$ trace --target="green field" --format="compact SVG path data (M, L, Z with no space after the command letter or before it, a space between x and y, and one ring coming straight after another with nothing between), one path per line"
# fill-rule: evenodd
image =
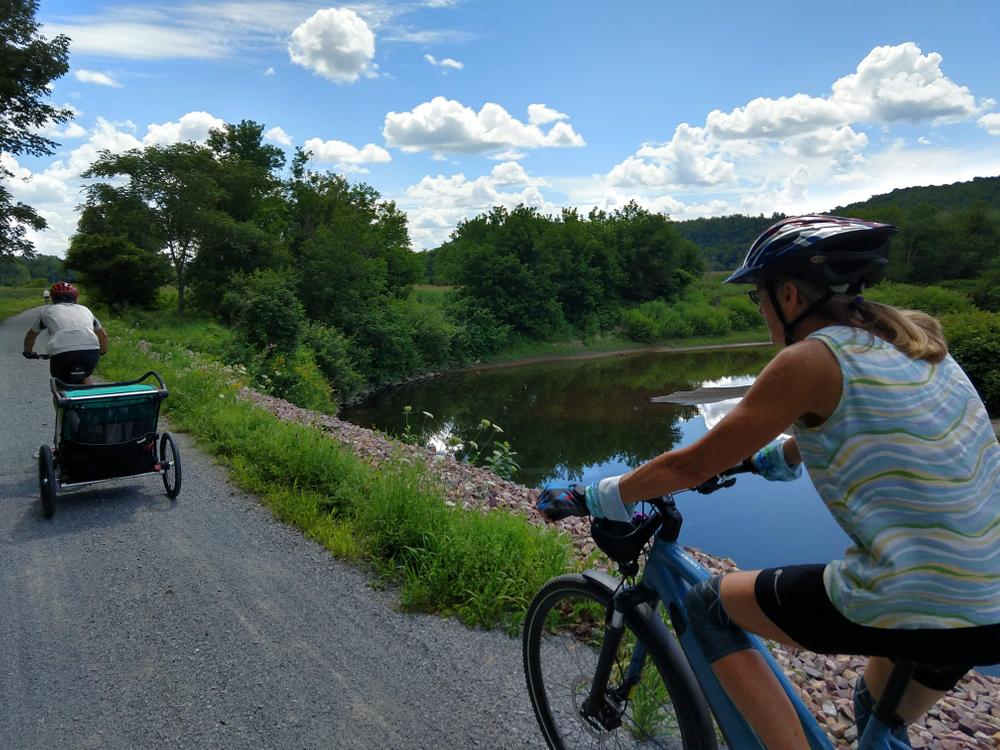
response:
M41 286L6 287L0 285L0 319L5 319L24 311L43 304L42 293L45 287Z

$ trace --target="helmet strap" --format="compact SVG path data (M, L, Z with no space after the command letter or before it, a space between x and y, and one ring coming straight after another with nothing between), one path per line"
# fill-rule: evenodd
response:
M795 343L794 330L796 326L823 306L834 296L834 291L829 289L818 299L807 307L793 320L789 322L786 318L777 297L773 281L768 281L766 285L771 302L780 323L782 324L785 336L785 345L789 346Z

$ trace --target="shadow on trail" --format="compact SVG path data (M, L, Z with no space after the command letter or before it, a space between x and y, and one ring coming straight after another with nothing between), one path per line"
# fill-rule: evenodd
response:
M1 484L3 496L17 498L7 500L5 504L12 505L16 502L22 506L20 515L11 529L9 543L17 545L37 540L107 528L130 523L138 511L168 512L176 509L176 504L164 497L158 479L155 486L151 481L155 477L143 477L131 480L123 479L118 483L113 482L66 490L57 494L54 516L50 519L44 519L38 492L37 478L15 481ZM135 484L148 480L150 487ZM30 496L32 501L19 501Z

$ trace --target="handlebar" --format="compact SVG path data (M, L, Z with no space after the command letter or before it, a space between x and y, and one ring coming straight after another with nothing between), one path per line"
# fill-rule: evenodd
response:
M637 560L644 546L654 534L668 542L677 542L683 518L671 494L648 499L643 501L654 508L655 512L644 517L636 516L632 522L617 522L602 518L592 519L591 534L598 547L617 563L625 576L635 575L638 570ZM752 464L748 460L726 470L706 481L685 491L695 491L701 494L708 494L735 484L737 474L756 473Z
M700 494L710 494L716 491L733 486L736 481L736 475L747 473L758 473L749 458L740 464L732 467L698 485L691 488L687 491L694 491Z

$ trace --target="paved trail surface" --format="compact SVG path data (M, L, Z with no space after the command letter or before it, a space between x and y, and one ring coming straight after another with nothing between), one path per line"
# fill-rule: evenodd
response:
M66 491L58 497L54 519L43 520L38 499L36 447L52 438L53 418L46 362L24 360L19 354L29 312L0 323L0 739L3 749L28 748L531 748L541 744L523 685L519 641L497 633L471 631L452 621L399 613L395 593L372 590L368 574L332 559L326 551L276 521L251 497L230 484L225 472L180 435L184 487L176 503L168 500L157 476Z

